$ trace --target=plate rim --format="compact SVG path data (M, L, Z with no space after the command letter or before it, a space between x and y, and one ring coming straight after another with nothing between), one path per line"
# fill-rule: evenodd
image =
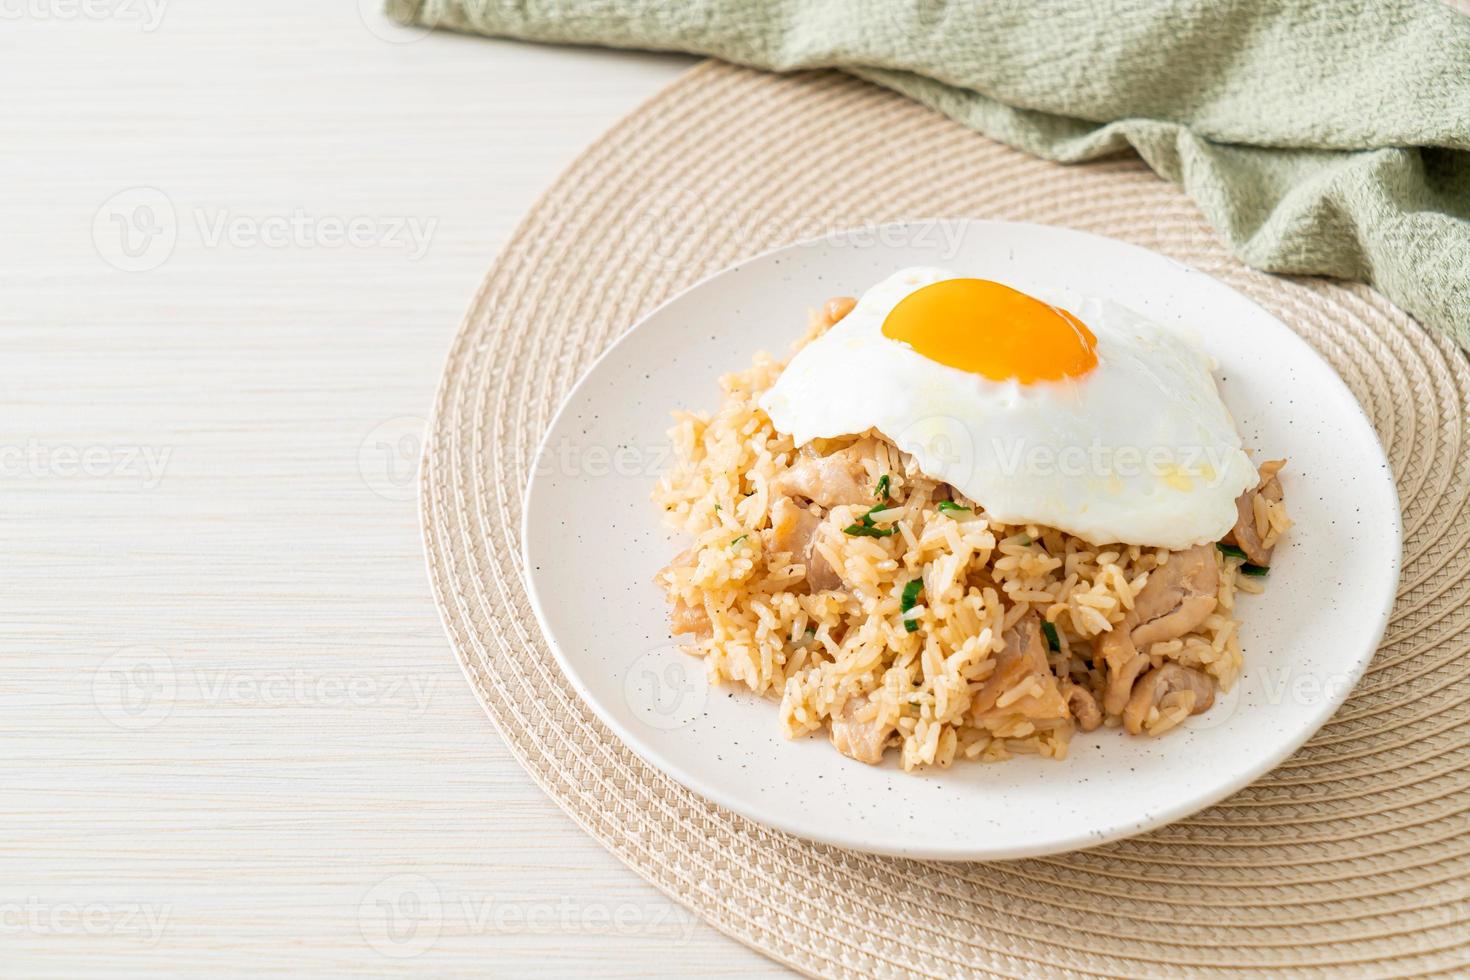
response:
M1040 222L934 216L838 229L756 252L706 274L643 313L592 360L562 398L536 445L522 492L519 553L522 583L541 635L561 671L586 706L641 760L696 794L760 826L776 829L807 841L883 856L928 860L965 861L1015 860L1084 850L1144 834L1207 809L1252 784L1294 754L1326 724L1359 685L1385 634L1401 583L1403 542L1402 504L1390 462L1371 420L1336 368L1301 336L1249 295L1202 270L1153 249L1104 234ZM931 845L895 847L873 838L860 838L819 823L809 827L756 809L660 754L594 698L556 640L535 581L529 534L537 484L553 433L586 385L629 338L672 304L749 264L797 249L814 247L857 231L876 232L932 222L964 225L967 236L973 227L1026 227L1098 241L1166 262L1189 274L1201 275L1257 309L1326 370L1369 435L1391 499L1391 575L1366 648L1343 675L1351 680L1322 699L1297 735L1283 740L1235 777L1208 791L1150 811L1144 818L1100 831L1087 829L1029 844L995 847Z

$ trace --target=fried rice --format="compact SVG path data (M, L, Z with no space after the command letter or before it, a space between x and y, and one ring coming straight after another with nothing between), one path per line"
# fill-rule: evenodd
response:
M1260 572L1237 547L1205 545L1191 554L1130 545L1097 546L1051 527L997 523L955 489L918 472L913 459L876 431L799 447L775 428L756 402L785 366L762 352L749 369L721 377L722 405L713 415L678 411L670 433L678 462L653 493L670 524L694 539L657 577L672 606L673 630L687 638L686 652L704 659L709 682L738 685L779 704L779 724L791 739L826 730L840 752L873 763L896 746L903 768L946 767L961 759L996 761L1022 752L1062 760L1074 731L1106 725L1145 736L1163 735L1234 684L1244 664L1235 613L1238 594L1261 591ZM1171 560L1214 564L1194 571L1214 583L1214 603L1186 633L1133 650L1126 642L1141 593ZM804 460L839 458L872 495L861 503L800 505L813 529L806 555L792 549L784 527L793 511L783 487ZM1240 509L1254 543L1268 552L1290 525L1277 483L1275 493L1253 493ZM829 306L813 318L799 349L841 317L845 305ZM813 588L811 564L826 566L832 588ZM1118 643L1128 645L1128 657L1114 658ZM1263 484L1280 464L1263 465Z

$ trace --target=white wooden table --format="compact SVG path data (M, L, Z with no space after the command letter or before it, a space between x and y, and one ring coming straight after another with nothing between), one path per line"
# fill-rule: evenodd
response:
M423 570L412 474L443 356L477 280L535 196L599 132L686 67L689 59L542 47L396 30L378 17L375 0L174 3L169 0L18 0L0 5L0 405L0 645L0 976L281 971L338 974L760 975L783 971L683 912L588 839L518 768L474 700L442 635Z

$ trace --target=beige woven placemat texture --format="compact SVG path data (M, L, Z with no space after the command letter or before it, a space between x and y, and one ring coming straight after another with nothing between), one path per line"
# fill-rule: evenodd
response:
M728 934L805 973L827 976L1384 976L1453 973L1470 963L1470 607L1470 450L1465 437L1470 378L1462 353L1421 328L1365 287L1264 276L1231 259L1185 197L1133 159L1064 168L990 142L900 97L835 73L779 77L709 62L694 69L595 143L537 204L487 276L451 350L423 470L423 522L432 580L451 642L491 719L530 773L575 820L637 872ZM697 278L763 249L846 226L930 216L967 216L1053 223L1111 235L1180 259L1244 291L1304 336L1347 380L1387 446L1403 503L1406 538L1401 592L1383 645L1353 697L1308 746L1257 784L1195 817L1132 840L1051 858L983 865L887 859L820 846L765 829L706 802L642 762L603 727L565 681L534 621L521 582L519 528L528 463L556 407L598 354L645 311ZM1353 487L1322 487L1351 512Z

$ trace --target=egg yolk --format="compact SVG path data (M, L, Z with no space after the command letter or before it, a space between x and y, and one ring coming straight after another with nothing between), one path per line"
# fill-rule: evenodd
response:
M1096 337L1075 315L997 282L970 278L938 281L910 293L893 308L883 323L882 332L888 338L908 344L916 352L942 364L996 380L1015 380L1023 384L1082 376L1097 366Z

